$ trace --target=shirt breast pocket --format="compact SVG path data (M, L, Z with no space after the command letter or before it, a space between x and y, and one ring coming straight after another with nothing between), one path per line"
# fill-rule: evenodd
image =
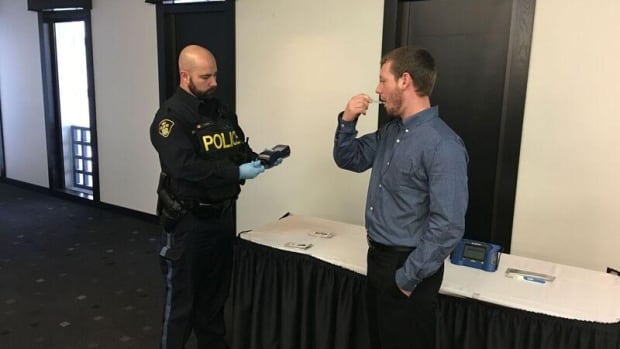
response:
M384 178L384 185L391 190L415 189L419 189L426 186L427 178L426 171L420 164L410 160L400 161L391 164L391 168L387 172Z

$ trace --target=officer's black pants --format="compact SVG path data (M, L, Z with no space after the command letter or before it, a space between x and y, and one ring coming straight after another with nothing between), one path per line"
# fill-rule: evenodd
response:
M188 213L176 226L172 233L163 232L160 262L165 281L165 285L161 349L182 349L193 331L197 338L198 348L220 349L226 348L223 309L229 290L232 268L232 247L234 236L234 222L232 212L229 208L220 218L200 218Z
M433 275L419 283L409 298L400 291L395 281L395 273L403 264L409 253L384 250L378 250L372 247L368 249L367 260L367 301L369 328L372 349L434 349L437 318L437 296L443 277L443 266Z

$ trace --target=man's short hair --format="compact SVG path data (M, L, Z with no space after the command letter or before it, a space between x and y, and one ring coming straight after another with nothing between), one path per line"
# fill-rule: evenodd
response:
M391 61L391 73L397 78L407 73L412 77L414 84L416 93L420 96L430 96L434 86L437 74L434 59L430 52L423 48L412 46L404 46L393 50L384 55L381 60L381 65Z

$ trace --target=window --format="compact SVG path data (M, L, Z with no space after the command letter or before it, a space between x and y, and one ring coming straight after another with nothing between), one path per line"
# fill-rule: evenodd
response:
M92 156L92 150L90 133L90 129L86 127L71 126L71 130L72 140L71 139L73 157L72 155L73 168L72 169L73 179L72 183L73 187L92 191L93 187Z

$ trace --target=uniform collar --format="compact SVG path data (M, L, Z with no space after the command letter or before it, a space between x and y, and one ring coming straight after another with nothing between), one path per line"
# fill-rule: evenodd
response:
M182 102L190 106L195 112L199 112L200 105L201 106L204 102L204 101L192 95L180 87L177 87L176 94L178 95Z

